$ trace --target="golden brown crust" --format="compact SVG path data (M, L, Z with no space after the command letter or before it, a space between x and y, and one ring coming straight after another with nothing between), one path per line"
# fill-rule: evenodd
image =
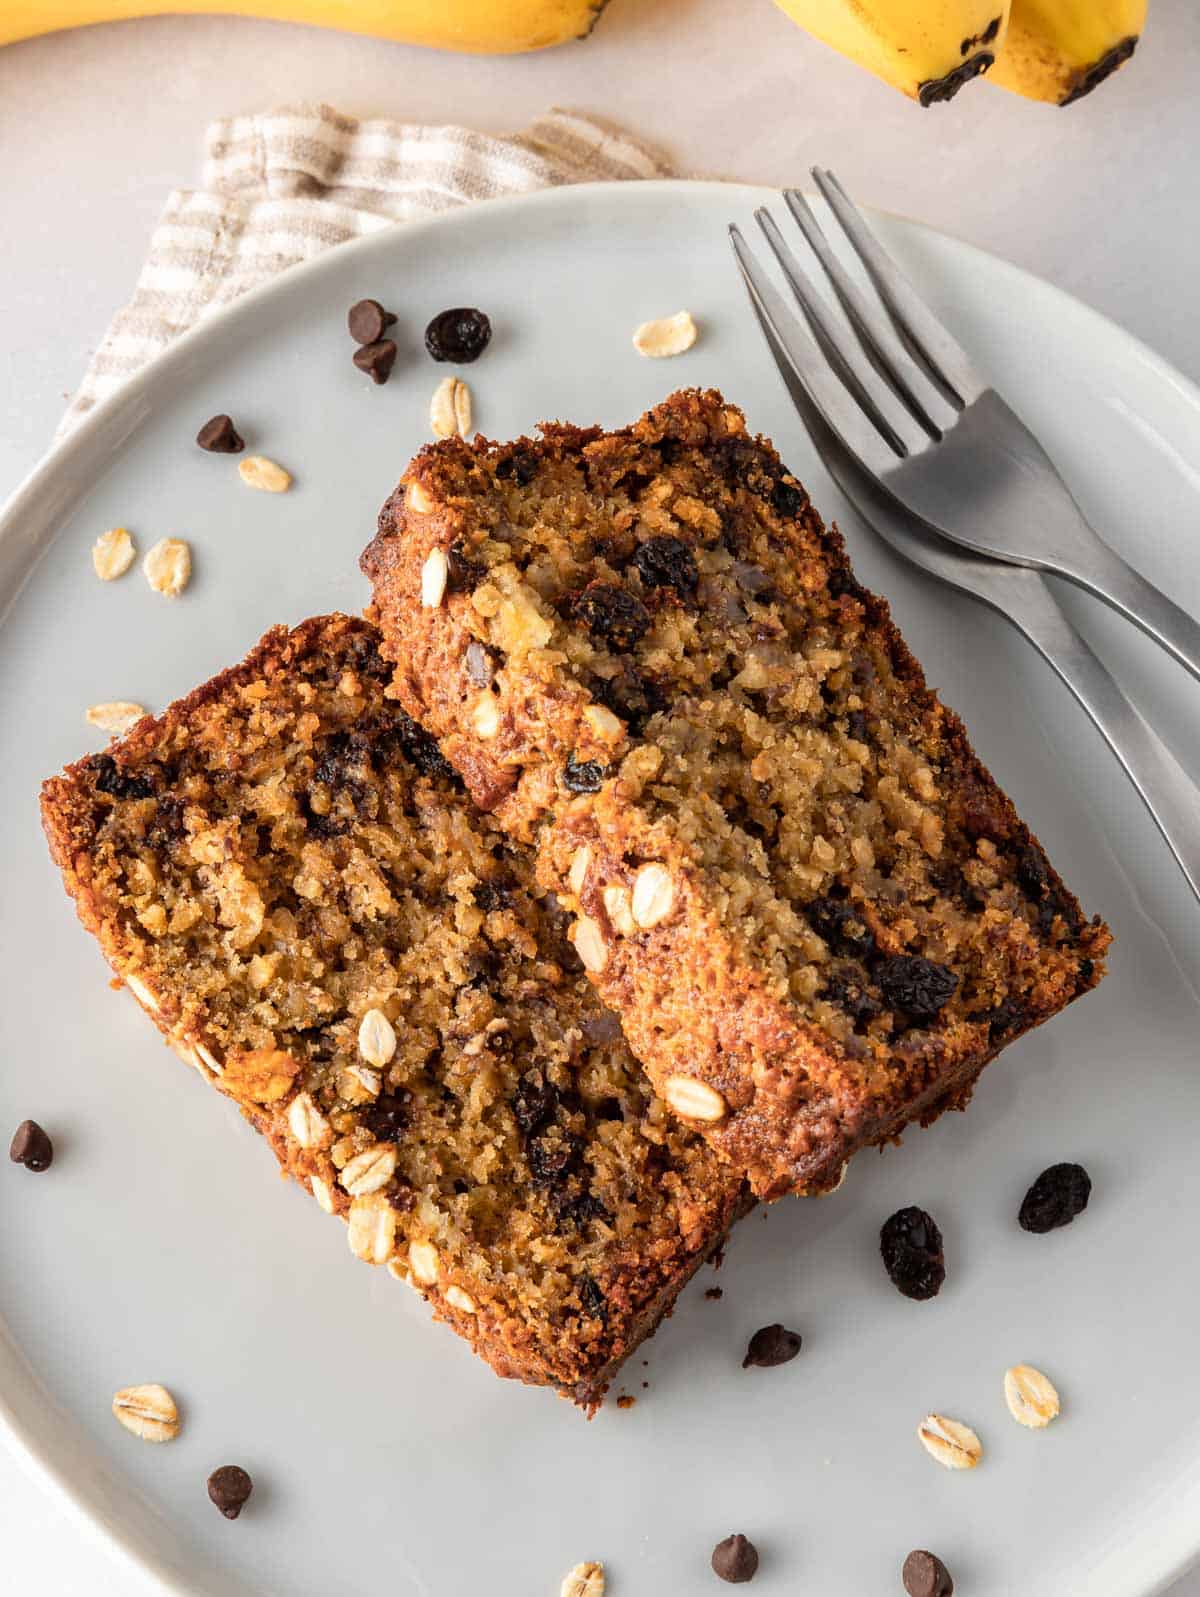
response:
M486 817L475 815L431 743L383 693L389 672L367 623L337 615L271 631L242 663L43 786L42 813L49 844L82 922L176 1052L233 1101L268 1141L283 1169L345 1220L354 1252L408 1279L497 1372L558 1389L593 1410L624 1357L648 1334L748 1200L740 1183L693 1134L681 1134L651 1093L616 1024L577 973L553 908L536 893L529 865ZM373 1063L360 1052L357 1027L368 1008L387 1014L397 1038L393 1057Z
M1098 982L1109 931L1082 911L970 746L962 723L933 696L883 602L856 583L843 548L766 442L747 437L741 415L716 394L680 393L619 433L547 425L540 440L436 444L418 454L381 514L379 534L362 557L400 700L435 736L476 800L514 837L536 844L541 881L580 917L598 985L660 1092L680 1075L717 1091L725 1111L701 1129L762 1197L827 1187L852 1151L966 1100L972 1079L997 1050ZM621 927L624 899L646 862L662 867L673 889L671 913L652 927ZM422 603L422 571L434 550L448 557L449 582L436 604ZM597 791L572 791L569 768L601 771ZM684 560L674 587L653 560Z

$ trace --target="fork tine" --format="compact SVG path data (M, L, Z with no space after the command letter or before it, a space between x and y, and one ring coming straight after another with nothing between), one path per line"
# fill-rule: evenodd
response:
M807 200L799 190L789 188L782 191L785 202L831 284L869 360L918 421L932 437L939 437L943 429L933 417L925 391L933 396L933 408L945 408L944 395L904 347L886 317L854 281L833 252Z
M877 427L886 427L903 441L907 455L918 453L930 442L924 432L913 426L912 418L897 404L891 390L874 381L871 369L864 373L861 353L846 332L839 318L823 300L788 246L769 212L761 207L754 213L759 225L828 360ZM934 427L931 436L940 441L941 433Z
M865 267L900 333L924 364L930 376L939 383L961 410L988 387L974 369L966 352L936 318L905 275L885 251L832 172L814 167L811 174Z
M808 329L794 314L762 270L735 223L729 227L730 240L754 308L768 328L789 369L843 443L868 471L878 475L895 468L896 462L907 454L902 440L889 431L880 432L832 369Z

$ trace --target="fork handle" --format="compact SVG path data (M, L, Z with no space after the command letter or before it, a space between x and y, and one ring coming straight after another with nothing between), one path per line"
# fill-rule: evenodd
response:
M1086 559L1075 565L1059 567L1060 573L1099 598L1136 625L1195 677L1200 680L1200 623L1130 565L1096 534L1094 541L1089 540Z
M1031 583L1007 612L1009 617L1041 653L1092 720L1140 796L1196 897L1200 900L1200 788L1191 779L1066 617L1046 588Z

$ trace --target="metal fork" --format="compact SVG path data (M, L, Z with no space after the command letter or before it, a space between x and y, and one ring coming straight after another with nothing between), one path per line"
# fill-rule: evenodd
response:
M942 325L881 246L831 172L813 168L813 177L874 284L883 308L861 289L834 255L808 203L797 190L785 190L785 202L833 287L846 320L820 295L766 209L754 213L808 324L799 319L759 265L736 225L730 228L733 247L756 310L773 333L784 359L833 433L855 460L905 508L949 539L981 555L1065 577L1101 599L1144 631L1182 665L1200 679L1200 624L1121 558L1088 523L1048 455L1024 423L976 371L968 355Z
M1044 657L1094 723L1144 803L1196 897L1200 900L1200 791L1068 620L1039 573L1026 567L983 558L945 540L903 511L861 468L817 410L752 296L752 304L787 389L828 471L863 519L896 553L920 569L984 602L1016 627Z

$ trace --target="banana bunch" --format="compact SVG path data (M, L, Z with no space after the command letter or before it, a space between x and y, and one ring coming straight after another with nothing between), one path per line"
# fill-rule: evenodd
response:
M990 81L1028 98L1066 106L1089 92L1132 56L1145 20L1148 0L775 0L783 11L810 33L926 107L953 97L964 85L986 73Z
M337 28L387 39L470 53L505 54L537 50L587 35L607 0L0 0L0 45L42 33L86 24L170 12L239 14Z

